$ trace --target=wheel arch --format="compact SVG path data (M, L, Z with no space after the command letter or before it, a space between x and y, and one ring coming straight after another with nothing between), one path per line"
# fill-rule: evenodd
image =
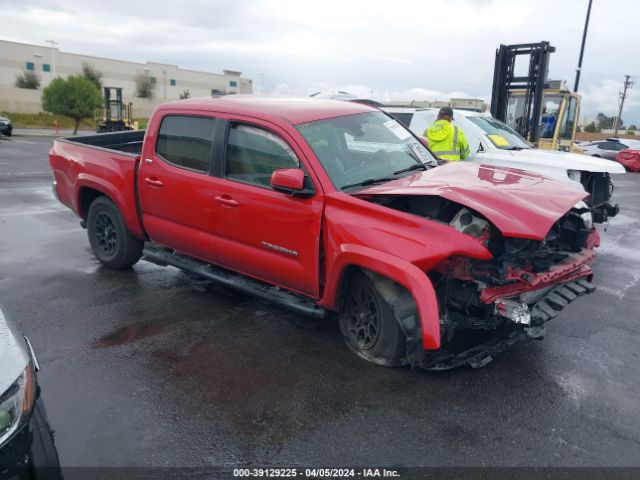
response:
M432 283L426 274L413 264L400 258L359 245L342 245L340 253L334 262L333 267L329 273L324 296L319 304L329 309L338 310L346 288L355 271L362 270L392 281L399 285L409 293L413 299L417 310L421 344L424 349L440 349L440 325L437 298Z
M101 196L105 196L113 201L107 194L102 191L92 187L86 186L81 186L78 192L78 198L77 202L78 208L78 215L85 220L87 219L88 213L91 205L95 199Z
M129 205L129 201L121 192L117 190L111 184L106 184L99 179L83 175L79 176L79 180L77 184L77 190L75 210L80 217L86 221L91 204L100 196L104 196L113 202L122 217L127 228L133 235L142 240L146 240L146 236L139 220L136 203Z

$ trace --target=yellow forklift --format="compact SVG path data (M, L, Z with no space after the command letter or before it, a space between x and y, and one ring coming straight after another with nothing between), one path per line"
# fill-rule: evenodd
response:
M132 111L132 102L126 103L123 100L122 88L112 87L104 87L104 108L95 110L96 132L99 133L124 131L137 129L137 122L133 122Z
M579 117L581 95L570 91L562 81L548 81L549 87L544 89L542 104L542 110L539 125L539 132L538 141L533 141L529 136L529 140L538 148L549 150L572 151L582 153L582 149L575 145L575 136ZM524 90L514 90L510 96L507 108L507 122L513 129L520 112L522 112L526 94Z
M556 51L547 41L533 44L501 45L496 51L491 107L491 115L506 123L537 147L542 149L581 152L580 148L574 145L575 136L580 110L580 95L569 90L563 82L546 80L550 54ZM524 76L516 74L516 62L518 58L528 59L528 70Z

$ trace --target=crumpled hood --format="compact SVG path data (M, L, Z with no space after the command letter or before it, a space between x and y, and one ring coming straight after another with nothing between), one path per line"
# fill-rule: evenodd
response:
M428 129L428 137L430 140L438 142L443 140L449 136L451 131L453 127L450 123L445 120L438 120L431 125Z
M26 367L29 361L29 357L26 348L26 344L23 338L21 343L16 335L14 334L0 307L0 396L13 384Z
M618 163L614 161L576 153L545 150L541 149L525 149L517 151L510 151L516 161L519 159L528 163L535 163L558 166L573 170L580 170L594 172L625 173L624 168Z
M359 191L357 196L382 195L423 195L438 196L463 205L482 214L498 228L504 236L543 240L555 222L588 194L569 187L565 184L537 174L516 169L505 168L466 162L454 162Z

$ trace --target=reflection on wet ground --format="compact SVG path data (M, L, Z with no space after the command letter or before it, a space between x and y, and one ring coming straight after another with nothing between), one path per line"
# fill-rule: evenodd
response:
M548 326L545 340L520 346L502 354L486 368L476 371L465 369L440 375L402 369L391 370L366 364L344 347L335 321L312 321L234 291L213 285L170 268L161 268L142 261L129 270L116 272L99 266L89 251L86 236L71 212L28 214L53 207L44 194L22 193L19 188L48 188L49 178L21 178L10 185L4 180L0 211L16 213L0 224L0 302L33 344L42 368L39 381L64 465L225 465L230 466L335 465L635 465L640 457L640 365L637 315L640 227L639 174L614 180L622 214L620 226L614 218L602 236L603 247L594 265L599 290L582 301L573 303ZM46 166L48 146L43 141L41 155L33 159L3 143L3 154L14 155L12 168Z
M158 334L171 324L171 320L161 320L153 322L143 321L119 328L113 332L102 337L93 342L91 348L102 348L116 346L134 342L143 338L153 336Z

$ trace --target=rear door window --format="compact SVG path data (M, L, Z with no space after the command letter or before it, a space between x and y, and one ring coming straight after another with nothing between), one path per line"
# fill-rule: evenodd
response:
M156 145L156 154L169 163L181 168L204 173L209 173L211 164L214 129L216 120L212 118L190 116L172 115L164 118L160 128Z

